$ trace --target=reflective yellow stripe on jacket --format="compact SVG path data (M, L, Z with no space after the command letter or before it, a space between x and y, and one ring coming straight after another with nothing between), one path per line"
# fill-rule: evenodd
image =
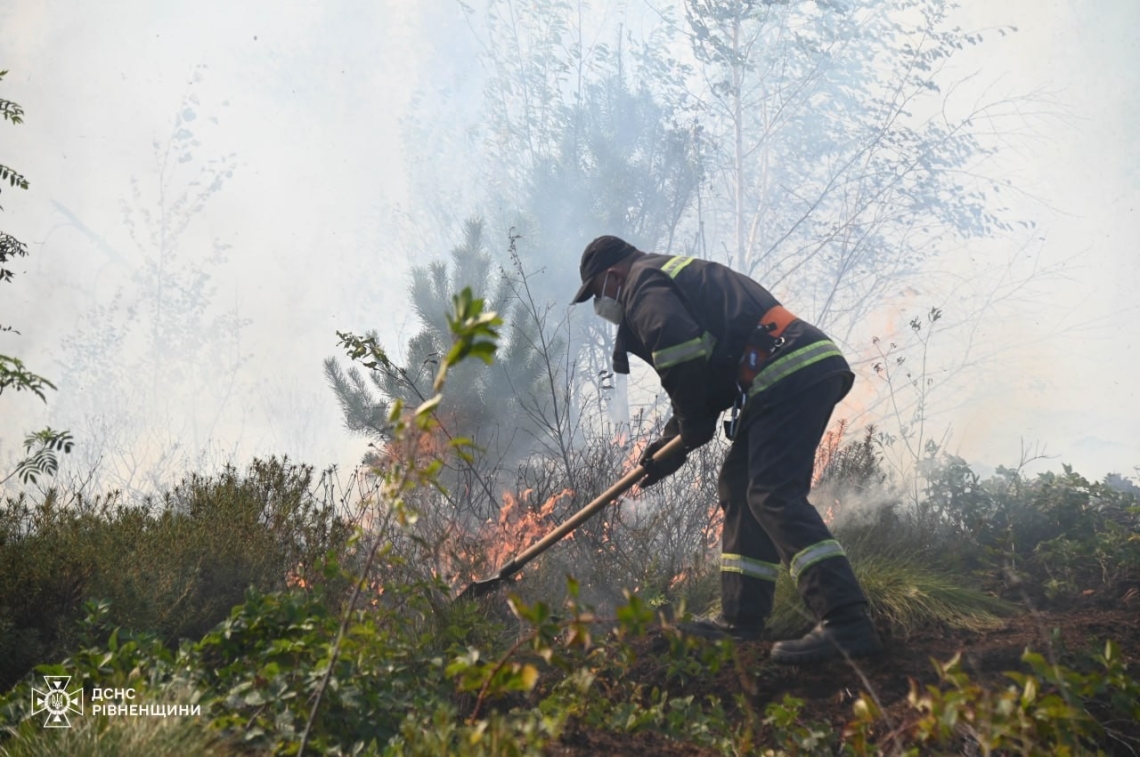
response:
M755 378L749 390L749 396L753 396L769 388L784 378L797 371L829 357L842 357L842 353L831 340L824 339L771 360Z
M711 356L716 343L715 337L707 331L701 336L674 346L653 352L652 357L655 369L660 370L691 360L701 358L708 360ZM661 270L672 278L676 277L681 270L692 262L694 258L686 256L676 256L663 265Z
M707 330L700 336L677 345L653 352L652 357L654 367L659 371L684 362L700 358L708 360L715 348L716 340Z
M661 271L675 279L679 272L686 266L693 262L694 258L690 257L679 256L674 258L662 266Z

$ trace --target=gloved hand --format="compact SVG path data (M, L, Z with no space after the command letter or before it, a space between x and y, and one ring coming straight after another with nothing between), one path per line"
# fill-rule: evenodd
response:
M654 461L653 456L673 439L676 435L666 435L647 445L638 463L648 472L639 484L642 489L652 486L671 475L681 468L686 461L687 453L683 450L678 451L669 457L659 461Z

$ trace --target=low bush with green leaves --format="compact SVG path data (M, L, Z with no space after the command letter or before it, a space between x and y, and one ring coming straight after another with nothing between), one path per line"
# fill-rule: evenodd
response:
M1012 682L1004 688L988 688L976 682L961 669L959 656L934 665L940 681L924 687L913 681L908 701L912 712L878 743L869 734L883 721L883 714L872 698L864 693L855 704L855 717L843 736L847 753L860 755L885 751L895 754L918 755L964 751L981 755L1004 754L1105 754L1106 733L1112 729L1112 723L1136 723L1140 718L1140 682L1129 671L1116 645L1110 640L1095 660L1096 668L1085 674L1046 659L1043 655L1027 650L1021 658L1028 671L1010 671L1005 674Z
M267 595L254 594L200 641L171 651L156 637L108 628L106 604L91 603L79 634L86 646L61 665L40 666L39 674L68 674L89 687L135 689L138 702L196 703L202 717L164 726L149 721L93 719L60 744L96 755L86 741L146 745L154 754L173 753L171 744L199 744L203 754L263 753L297 754L306 728L309 753L393 755L538 755L571 726L619 734L647 732L725 754L923 754L973 748L978 754L1094 753L1117 723L1140 719L1140 685L1111 641L1082 667L1064 667L1027 650L1023 670L1007 672L1010 686L991 689L970 679L956 659L936 665L939 682L924 687L912 682L908 714L887 719L869 693L859 697L845 730L803 720L804 701L788 695L757 712L743 693L727 701L714 694L683 694L685 684L740 664L731 643L712 644L680 635L667 625L651 646L644 636L659 620L632 594L614 617L605 618L572 601L557 614L548 605L510 600L521 624L514 635L487 636L485 649L466 644L472 629L483 622L477 604L457 603L449 616L439 617L416 598L431 587L407 587L407 594L392 606L372 607L355 615L333 663L331 683L315 716L314 702L338 636L339 621L317 594L294 590ZM0 698L0 722L9 739L0 745L5 754L38 754L51 737L29 713L31 680Z
M266 594L253 591L227 618L199 640L172 650L153 634L135 634L108 625L109 608L106 603L88 603L88 615L78 627L81 649L59 664L37 666L36 675L67 675L89 692L93 689L135 689L137 703L198 704L203 722L218 743L265 753L295 753L312 715L315 692L325 678L341 621L334 604L320 593L294 589ZM459 653L458 638L469 636L470 607L458 606L448 619L437 618L422 598L430 587L410 586L398 588L399 599L355 612L332 665L331 680L308 738L309 747L320 754L355 753L369 747L374 753L400 734L406 719L451 704L455 690L445 670L446 660ZM5 730L25 740L43 738L40 722L31 716L32 688L43 685L31 676L0 701L0 716Z
M287 582L311 583L329 552L343 552L352 530L346 515L313 494L312 469L280 459L253 462L245 472L229 467L214 476L191 475L157 500L129 505L114 495L89 500L78 494L70 498L54 487L37 500L23 494L0 503L0 574L6 577L0 588L0 687L7 687L39 661L62 658L75 645L71 633L88 597L108 600L115 625L152 631L173 646L182 638L196 639L225 617L251 585L264 592L284 588Z
M822 450L820 478L812 498L823 512L835 508L833 528L854 559L864 555L894 559L903 544L924 563L955 577L971 576L970 584L1019 602L1067 599L1092 592L1118 598L1140 583L1140 486L1113 473L1100 482L1090 481L1065 464L1060 472L1046 471L1031 477L1024 472L1025 464L1012 468L999 466L990 478L982 478L962 457L936 452L924 461L922 497L915 503L905 505L882 466L873 427L862 436L843 445L834 440Z

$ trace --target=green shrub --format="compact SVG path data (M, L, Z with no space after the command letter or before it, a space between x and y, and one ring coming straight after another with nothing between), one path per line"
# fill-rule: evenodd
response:
M1140 716L1140 682L1130 676L1115 644L1109 641L1097 659L1097 669L1086 675L1052 662L1027 649L1021 659L1031 672L1012 671L1005 674L1013 684L993 691L975 682L960 669L958 655L946 663L935 663L940 683L923 687L912 680L908 702L916 715L889 733L890 750L908 754L944 753L945 748L977 754L1106 754L1101 748L1108 722L1135 723ZM874 753L888 744L875 744L869 734L883 718L877 704L865 693L855 704L856 717L845 732L847 753L859 755Z
M610 618L600 618L591 607L579 604L580 585L573 579L567 580L568 601L560 618L542 601L527 605L514 595L510 601L515 613L531 630L503 653L485 656L475 649L453 659L446 672L456 677L459 690L478 694L467 723L479 727L531 733L535 748L558 736L571 720L583 728L620 733L651 732L673 739L721 750L730 749L750 732L750 726L735 724L717 696L679 695L673 690L694 679L715 673L732 662L732 644L711 644L668 630L653 662L659 676L646 681L636 640L641 640L656 620L652 609L631 593Z
M0 574L6 577L0 589L0 688L6 688L38 662L60 659L75 648L72 633L84 601L92 597L109 600L112 624L152 631L173 646L182 638L199 638L241 602L248 586L265 592L283 588L289 580L301 584L312 581L329 551L343 549L351 529L336 510L311 496L312 469L275 459L254 462L244 474L231 467L212 477L191 475L157 501L130 507L114 495L89 501L78 495L66 503L60 490L49 490L37 503L23 495L0 504Z
M889 726L870 696L862 696L842 737L828 725L804 721L803 702L792 697L770 703L757 715L743 693L726 703L714 694L685 694L685 685L731 666L742 680L751 675L730 643L711 644L666 630L648 652L643 636L655 622L653 611L633 595L607 620L572 600L559 617L545 604L511 603L526 629L505 646L502 633L483 635L499 644L484 653L463 643L482 622L477 603L458 603L442 614L429 609L430 586L389 587L394 596L353 616L307 744L313 753L393 755L542 755L572 721L591 730L633 734L647 732L725 754L805 755L902 753L927 754L967 748L982 753L1090 753L1104 737L1106 726L1140 719L1140 687L1112 642L1082 671L1053 664L1028 651L1023 659L1029 670L1007 673L1013 684L997 691L974 682L952 662L936 666L941 682L925 688L912 683L910 716ZM160 723L86 718L73 735L61 738L28 718L30 681L0 699L0 730L11 737L0 748L14 754L97 753L95 744L115 745L116 753L296 753L336 637L339 619L319 592L292 591L265 595L253 593L202 640L173 652L152 634L135 635L107 628L108 606L92 602L77 635L83 647L61 665L39 667L38 674L68 674L84 685L136 689L139 702L199 703L202 718ZM568 592L574 598L579 590L571 580Z
M153 634L134 634L110 626L107 603L87 603L87 615L76 633L80 649L60 664L38 666L37 675L69 675L89 693L94 688L135 688L140 702L196 703L216 742L276 753L295 753L310 716L316 692L329 665L330 653L340 624L339 605L316 591L293 590L262 594L250 589L245 602L233 608L229 617L196 642L172 651ZM476 607L463 603L441 616L433 612L425 597L438 588L410 585L386 589L386 600L356 611L343 640L309 740L309 747L322 754L354 753L364 748L378 750L406 729L406 722L454 705L454 688L444 669L447 660L461 653L460 640L471 637L470 626L478 616ZM31 676L0 700L0 728L23 739L39 728L36 719L29 721L31 688L40 684ZM130 735L117 720L111 724L124 739Z
M311 712L313 698L329 660L341 618L318 596L294 592L268 595L253 593L227 619L191 648L184 660L196 671L193 683L204 692L202 702L216 726L251 745L276 749L299 742ZM383 745L399 732L407 713L433 709L447 700L451 689L442 668L447 649L446 634L438 635L420 595L421 587L403 587L400 591L405 602L398 612L382 608L356 611L340 649L309 744L320 753Z
M1140 534L1111 520L1098 525L1095 535L1081 539L1060 537L1040 543L1034 551L1034 562L1050 577L1045 585L1046 595L1052 599L1062 596L1072 596L1087 590L1094 590L1102 587L1115 588L1119 585L1140 580Z

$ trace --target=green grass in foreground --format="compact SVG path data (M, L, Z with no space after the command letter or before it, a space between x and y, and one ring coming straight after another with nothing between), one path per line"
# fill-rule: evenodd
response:
M77 718L70 729L45 729L39 719L34 718L23 723L16 736L0 745L0 757L223 757L239 753L226 745L218 732L211 730L207 721L182 717L117 719L85 716Z

